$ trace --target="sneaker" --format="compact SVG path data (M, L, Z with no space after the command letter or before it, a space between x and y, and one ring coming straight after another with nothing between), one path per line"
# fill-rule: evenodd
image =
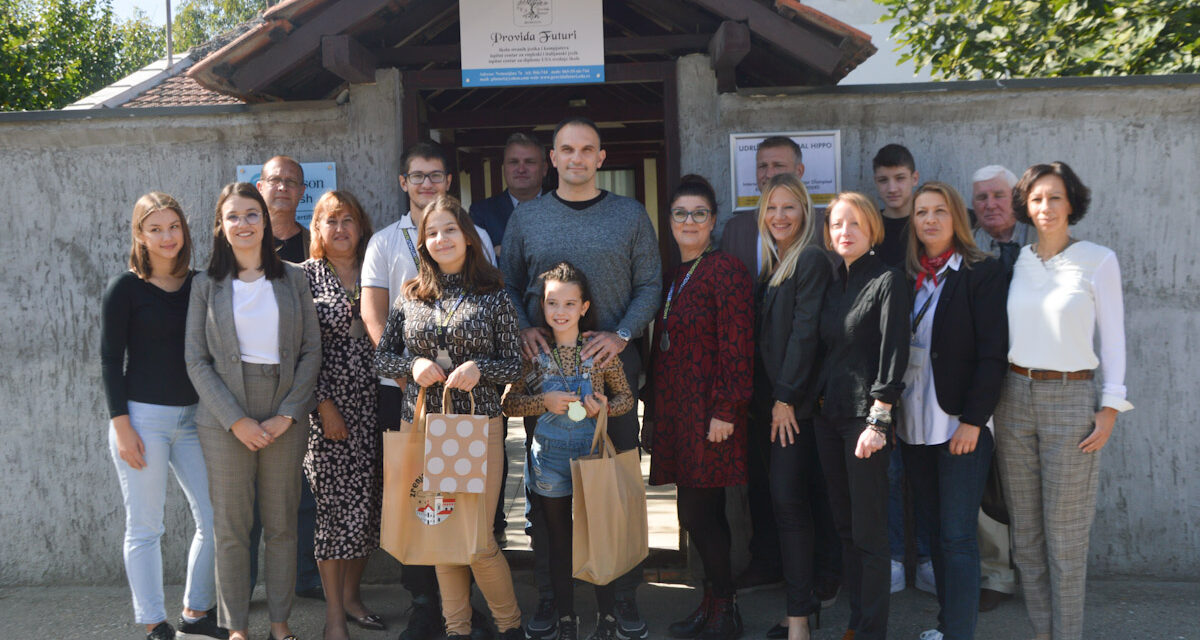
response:
M554 640L558 633L558 625L559 619L556 614L554 602L551 598L540 598L533 616L525 624L525 637L529 640Z
M146 637L147 640L174 640L176 637L176 633L169 623L163 621L151 630Z
M636 602L633 598L618 598L615 603L616 635L619 640L645 640L648 636L648 626L640 616Z
M944 636L942 632L941 632L936 629L931 629L921 633L918 640L943 640Z
M605 614L603 615L597 614L597 621L595 629L587 640L615 640L617 637L617 619L611 614Z
M915 579L915 585L917 589L935 595L937 594L936 584L932 561L926 560L918 564Z
M556 625L558 640L578 640L578 635L579 617L563 616L557 620Z
M204 636L221 640L226 640L229 636L228 630L219 626L217 621L215 608L207 611L205 616L194 622L188 622L181 617L179 621L179 634Z
M891 562L891 582L890 593L896 593L905 590L905 571L903 562L893 559Z
M414 600L410 609L407 627L400 633L399 640L429 640L441 634L444 629L444 621L435 603L427 598L422 597Z

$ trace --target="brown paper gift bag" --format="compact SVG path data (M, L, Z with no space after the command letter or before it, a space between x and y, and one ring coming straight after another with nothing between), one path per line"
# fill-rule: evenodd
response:
M413 424L404 424L400 431L384 431L384 484L380 542L382 548L403 564L420 565L468 565L473 555L486 551L491 530L487 521L483 495L423 491L423 474L426 433L425 392L423 387L418 394Z
M447 387L442 394L442 413L429 413L426 417L426 436L424 454L424 490L448 493L461 493L484 494L486 485L488 440L490 417L475 414L475 402L472 394L469 414L454 414L450 391Z
M607 414L600 412L590 454L571 461L573 497L573 577L598 585L603 585L626 573L648 556L648 525L646 496L638 452L635 448L618 454L607 433Z

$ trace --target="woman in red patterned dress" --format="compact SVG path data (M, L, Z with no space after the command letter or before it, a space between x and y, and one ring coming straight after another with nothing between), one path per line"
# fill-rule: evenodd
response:
M662 310L655 325L650 402L643 430L643 447L652 451L650 484L677 484L680 526L687 530L703 564L706 578L703 602L688 618L670 625L669 632L675 638L732 639L741 633L742 623L735 603L730 554L730 528L725 516L725 487L746 483L746 408L752 393L753 341L752 278L740 260L710 246L716 217L716 198L710 183L697 175L684 176L671 199L671 230L680 250L682 261L667 282Z

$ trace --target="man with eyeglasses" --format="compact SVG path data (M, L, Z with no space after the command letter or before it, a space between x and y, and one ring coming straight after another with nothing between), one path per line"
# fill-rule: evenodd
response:
M303 262L309 255L310 232L296 222L296 210L303 197L305 189L302 167L297 161L287 156L280 155L271 158L262 167L260 178L256 184L258 190L267 203L276 250L281 259L295 263Z
M453 178L447 153L439 146L429 141L412 145L401 157L402 172L399 181L408 198L408 211L396 221L374 234L369 241L360 275L362 288L361 305L362 319L373 344L378 345L392 305L400 295L403 283L418 274L418 230L426 205L448 192ZM403 565L400 583L411 593L412 605L406 629L399 636L400 640L425 640L439 635L444 630L436 574L433 566ZM379 428L386 430L398 429L401 425L404 396L400 381L381 377L378 398L377 415ZM477 226L485 254L495 264L491 239L485 231ZM473 629L472 636L476 638L478 629Z

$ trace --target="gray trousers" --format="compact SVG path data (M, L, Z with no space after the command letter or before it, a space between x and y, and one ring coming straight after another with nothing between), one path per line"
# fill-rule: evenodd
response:
M214 514L219 623L232 630L243 630L249 627L250 579L250 531L253 523L256 494L265 544L265 582L270 622L286 622L290 613L296 576L297 516L301 487L301 462L307 447L308 417L302 414L274 443L256 452L249 449L231 432L220 428L199 426L200 443L204 453ZM245 408L248 417L261 421L276 415L279 408L271 405L278 383L278 365L242 364L249 406Z
M1093 430L1097 396L1093 381L1035 381L1010 371L1004 381L1001 399L995 412L997 452L1012 522L1013 557L1019 571L1028 614L1036 635L1052 635L1054 640L1081 640L1083 633L1082 625L1090 527L1094 518L1099 473L1100 453L1085 453L1077 447Z

